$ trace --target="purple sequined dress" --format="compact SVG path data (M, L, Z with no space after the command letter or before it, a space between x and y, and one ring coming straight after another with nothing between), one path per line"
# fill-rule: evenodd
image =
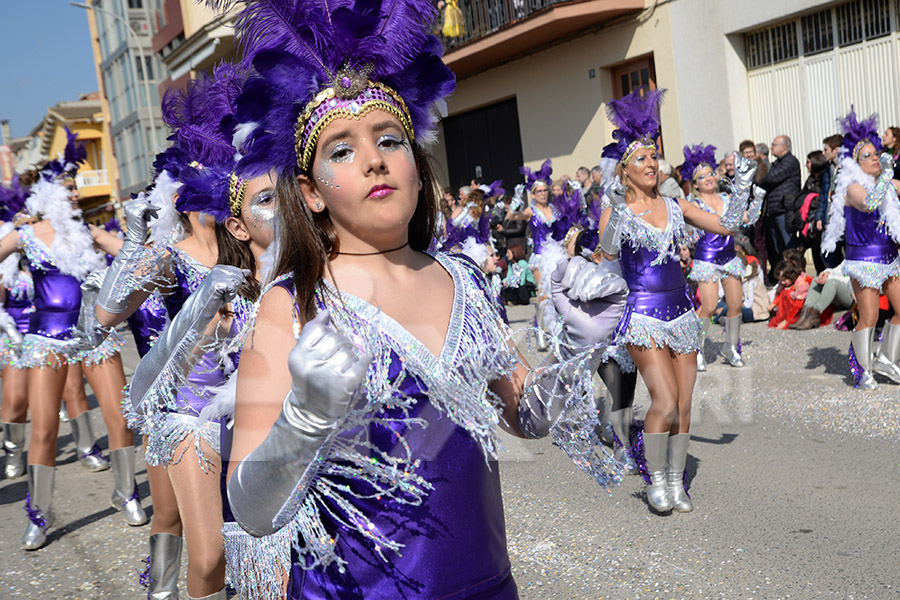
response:
M897 245L880 222L880 211L864 212L849 206L844 206L845 222L845 261L842 273L857 281L862 287L876 288L880 290L887 279L900 275L900 256Z
M628 284L629 292L625 312L617 330L617 345L634 345L648 348L665 346L681 354L698 351L700 344L700 324L691 299L689 288L682 273L678 256L678 246L689 238L682 212L676 200L666 197L667 223L665 229L657 229L629 210L623 232L619 260L623 276Z
M211 465L202 449L201 440L206 442L216 453L220 453L220 422L216 419L200 419L201 412L215 396L215 388L221 387L227 378L226 365L232 371L234 364L224 365L219 356L220 346L197 350L196 345L177 349L165 364L145 398L145 404L148 408L144 419L128 410L132 400L122 401L128 420L142 424L142 433L148 436L146 460L152 466L175 464L181 460L182 454L175 452L185 439L191 438L201 467L205 470ZM172 247L171 262L174 281L164 298L166 310L173 320L186 300L197 288L210 270L178 248ZM197 351L202 351L200 358L195 361L191 370L185 375L183 365ZM246 313L244 301L235 301L235 321Z
M698 240L695 245L693 266L689 276L691 280L701 282L716 282L726 277L734 277L739 279L742 277L744 268L743 263L736 255L733 236L717 234L708 232L700 232ZM714 210L698 199L692 199L701 209L712 214L717 214ZM719 194L723 204L723 213L727 208L730 198L724 194Z
M34 289L32 278L30 273L26 271L19 271L12 286L8 288L3 308L14 321L18 330L23 336L27 334L31 316L34 311L33 295ZM9 366L20 368L20 357L10 346L4 333L0 337L0 370Z
M404 328L369 303L346 293L338 301L334 288L326 283L317 295L319 306L330 309L333 323L353 339L360 349L376 356L364 389L368 402L377 412L359 419L357 427L344 428L303 494L287 501L295 515L286 528L297 538L291 552L289 599L331 599L517 599L506 546L505 522L494 443L498 412L486 383L511 372L516 362L504 339L504 327L481 274L469 261L438 254L437 259L454 278L455 292L449 332L439 356L435 356ZM376 475L395 459L401 484L389 492L374 493L386 483ZM308 534L322 530L332 541ZM293 287L289 280L279 283L291 293Z
M25 225L19 228L20 246L27 260L33 278L34 290L34 312L30 314L29 325L22 350L21 367L28 368L58 365L60 361L74 362L78 360L74 338L81 302L80 282L75 277L62 273L53 260L49 247L36 237L31 226Z
M134 314L128 317L127 322L134 338L139 356L143 357L149 352L153 344L165 327L167 322L167 312L164 300L159 291L154 291L144 302Z

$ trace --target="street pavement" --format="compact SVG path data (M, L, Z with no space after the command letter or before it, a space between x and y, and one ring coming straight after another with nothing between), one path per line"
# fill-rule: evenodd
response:
M713 326L707 348L709 371L697 375L688 474L695 512L662 516L650 513L639 477L628 477L608 494L574 466L549 440L523 441L502 434L501 475L506 514L508 545L514 573L522 600L609 599L900 599L900 387L886 383L873 393L853 390L845 357L850 335L827 327L803 332L770 330L762 323L743 327L745 368L735 369L713 358L723 339L721 327ZM22 505L27 488L25 478L0 482L0 599L135 599L147 597L137 582L146 555L149 526L129 528L108 504L113 485L111 472L88 474L77 463L68 424L61 425L54 505L57 519L45 548L29 554L18 547L27 519ZM533 307L509 307L513 327L529 324ZM640 381L634 411L640 419L650 402ZM145 507L150 508L145 470L139 456L138 480ZM106 439L99 411L92 397L92 419L105 450ZM126 376L130 376L138 360L132 343L125 353Z

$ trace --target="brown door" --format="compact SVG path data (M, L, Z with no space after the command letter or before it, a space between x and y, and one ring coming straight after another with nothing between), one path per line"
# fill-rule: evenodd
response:
M636 89L645 86L652 90L656 89L656 82L653 58L651 54L650 56L645 57L633 60L613 68L614 93L616 98L624 97Z

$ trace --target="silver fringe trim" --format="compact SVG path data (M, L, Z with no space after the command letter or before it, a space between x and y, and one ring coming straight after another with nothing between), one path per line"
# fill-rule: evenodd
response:
M881 290L885 282L892 277L900 276L900 257L891 263L887 264L863 261L845 260L842 270L843 274L858 282L863 288L872 288Z
M165 246L146 245L139 248L125 259L125 263L122 267L113 283L109 298L118 303L125 302L135 291L151 292L159 288L165 289L172 284L166 273L171 258Z
M76 339L60 340L34 334L25 334L20 362L21 368L41 368L48 367L57 369L66 364L78 362L78 347Z
M701 343L701 330L699 318L693 310L689 310L680 316L668 322L634 312L631 316L627 330L616 342L622 345L628 344L650 348L668 348L679 354L685 354L699 351Z
M298 531L298 527L292 523L271 535L259 538L254 537L242 530L238 524L233 522L226 522L223 527L226 568L226 582L237 591L237 597L243 600L270 600L282 598L291 567L291 549L293 541Z
M167 466L179 463L187 450L186 446L179 455L175 456L178 447L186 439L191 439L201 470L208 473L213 462L207 457L202 448L201 441L206 441L216 454L220 454L220 423L210 421L200 424L198 417L176 413L155 412L146 416L143 432L148 438L145 458L148 465L155 466Z
M733 277L740 280L743 276L744 266L740 258L736 257L723 265L704 261L694 260L692 268L688 278L693 281L702 282L716 282L727 277Z
M128 429L145 434L144 428L145 420L145 415L136 411L131 400L130 389L130 382L123 389L120 404L121 411L126 421Z
M20 356L13 348L9 341L8 337L4 334L0 334L0 370L10 367L22 369Z
M80 360L86 366L95 366L121 353L125 347L126 342L114 329L98 347L83 353Z

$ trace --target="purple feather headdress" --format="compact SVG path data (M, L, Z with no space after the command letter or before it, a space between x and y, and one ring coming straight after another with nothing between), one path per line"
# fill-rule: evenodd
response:
M659 108L666 89L650 90L646 88L639 88L623 98L609 101L606 108L608 118L617 128L611 135L616 141L604 147L602 151L602 157L609 157L626 164L638 148L656 148L656 141L660 133L660 123Z
M123 232L121 225L118 219L113 218L103 224L102 228L106 231L111 233L114 232Z
M532 171L529 167L523 166L518 169L525 178L526 187L531 191L535 183L540 182L545 183L548 187L552 185L551 176L553 171L551 159L547 158L542 164L540 169L536 172Z
M496 180L491 183L492 184L486 185L483 184L477 187L484 192L484 197L486 198L499 197L505 195L505 190L502 186L502 180Z
M397 116L410 139L421 145L433 140L436 119L434 110L455 87L455 74L442 62L443 48L438 38L430 33L438 13L432 0L239 0L245 6L236 19L236 37L247 67L252 65L256 74L248 81L238 102L239 146L244 154L240 164L241 171L255 176L275 168L279 174L308 172L320 132L335 118L361 118L373 110L382 110ZM235 0L206 0L207 4L222 11L240 2Z
M842 155L852 157L855 161L862 146L868 143L872 144L879 154L883 151L877 125L877 115L873 114L867 119L859 121L852 105L851 110L844 118L839 121L843 131Z
M7 222L13 221L16 214L25 208L25 203L28 195L28 191L19 181L17 175L14 175L10 186L0 186L0 221Z
M65 131L67 141L62 157L50 161L42 168L41 173L44 178L49 181L55 181L61 179L74 178L80 165L86 161L87 157L87 151L84 145L77 142L77 133L73 133L66 126Z
M708 167L715 170L717 163L715 155L716 148L712 145L707 145L699 144L692 146L685 145L683 150L684 156L684 160L681 172L688 180L693 181L697 171L702 167Z
M174 143L173 148L157 156L156 165L159 170L174 171L182 185L176 204L178 212L202 212L212 215L219 223L231 216L238 216L247 182L235 174L236 152L232 142L234 126L234 107L245 79L244 71L229 63L224 63L215 68L213 75L204 75L190 82L184 91L169 91L163 99L162 108L164 119L173 131L169 139Z

